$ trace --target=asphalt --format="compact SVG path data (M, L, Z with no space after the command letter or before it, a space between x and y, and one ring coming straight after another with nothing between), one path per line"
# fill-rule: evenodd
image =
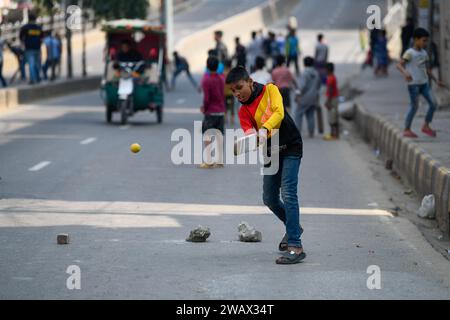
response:
M450 268L447 260L433 250L413 224L404 218L392 216L387 210L393 205L382 183L373 177L367 148L353 144L344 134L341 141L329 143L319 138L305 140L305 156L302 162L299 193L302 210L301 221L305 231L303 240L307 257L303 264L292 266L275 265L278 242L284 234L283 227L262 204L262 180L258 166L227 165L224 169L202 171L193 165L173 165L170 155L175 143L170 139L174 129L184 128L193 133L193 122L202 118L198 110L202 99L185 79L180 79L176 92L167 94L164 124L157 126L155 114L138 113L127 126L105 124L104 108L98 92L89 92L26 106L0 116L0 299L270 299L450 299ZM237 226L244 219L262 232L263 242L254 244L237 242ZM186 243L188 232L199 224L210 226L212 233L206 244ZM78 265L81 271L81 290L67 290L67 267ZM378 265L381 271L381 290L371 290L367 288L368 267ZM336 60L349 49L349 43L334 41L329 33ZM72 241L66 246L55 245L58 233L69 233ZM136 141L143 146L139 155L129 152L129 146ZM364 14L348 9L336 21ZM324 3L333 11L334 1L315 1L318 11ZM302 5L314 8L312 1L303 0ZM28 170L44 162L38 172Z

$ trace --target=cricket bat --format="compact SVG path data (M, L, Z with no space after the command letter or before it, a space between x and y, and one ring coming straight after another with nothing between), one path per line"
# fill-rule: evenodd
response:
M247 153L257 150L258 146L258 136L256 133L252 133L254 134L247 135L241 138L239 138L235 141L234 146L234 155L236 156Z

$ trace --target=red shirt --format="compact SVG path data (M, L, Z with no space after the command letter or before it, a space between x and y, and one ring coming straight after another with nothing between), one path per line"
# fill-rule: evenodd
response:
M205 75L202 80L202 89L204 94L203 105L205 109L205 114L218 113L223 113L226 111L224 90L225 84L223 76L214 73L214 74Z
M327 76L327 80L326 82L327 86L326 97L330 99L335 98L339 96L339 92L337 84L337 80L334 74Z
M294 80L295 79L291 72L289 68L282 66L284 67L278 67L272 70L272 78L276 86L281 89L282 88L289 88L291 84Z

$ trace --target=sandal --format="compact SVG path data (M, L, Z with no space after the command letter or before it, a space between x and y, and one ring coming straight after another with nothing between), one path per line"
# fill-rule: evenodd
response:
M276 264L284 265L297 264L299 263L306 258L306 254L303 252L299 254L297 254L293 251L289 251L291 252L287 252L283 253L281 257L280 257L276 260Z
M279 251L287 251L288 249L288 236L289 235L285 234L279 245Z

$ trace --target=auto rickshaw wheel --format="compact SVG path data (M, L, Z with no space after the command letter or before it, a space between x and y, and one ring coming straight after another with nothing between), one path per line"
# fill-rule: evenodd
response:
M161 124L163 120L163 110L162 106L157 106L156 112L157 114L157 120L158 124Z
M128 117L128 112L129 99L125 100L121 100L120 103L121 120L121 124L124 125L128 124L127 123Z

